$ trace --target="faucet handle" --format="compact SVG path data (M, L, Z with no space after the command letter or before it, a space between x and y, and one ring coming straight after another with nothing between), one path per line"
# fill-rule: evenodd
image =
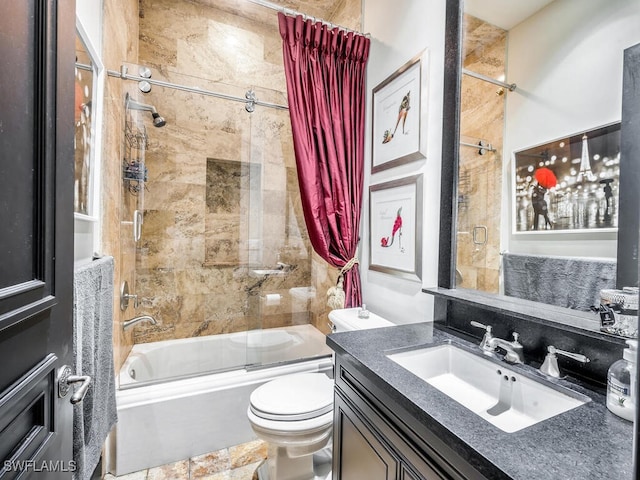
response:
M584 355L570 352L558 349L552 346L548 346L548 353L559 354L571 358L582 363L586 363L590 362L590 359Z
M557 360L557 354L559 354L573 359L583 363L588 363L590 360L585 355L573 353L558 349L551 345L546 348L548 352L543 363L540 368L541 373L556 378L560 378L560 372Z
M519 341L519 337L520 337L519 333L518 333L514 331L512 335L514 340L513 339L514 344L521 345Z
M475 321L471 321L470 324L475 327L481 328L486 330L487 333L491 334L492 330L492 326L490 325L485 325L479 322Z
M471 321L470 323L472 326L485 329L485 333L482 340L480 344L480 348L488 352L494 352L496 347L491 346L490 343L493 338L492 333L492 325L485 325L476 321Z

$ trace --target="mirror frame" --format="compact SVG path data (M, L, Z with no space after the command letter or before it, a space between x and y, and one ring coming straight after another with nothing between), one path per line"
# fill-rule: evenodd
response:
M446 0L443 105L442 166L441 171L441 200L438 273L438 288L455 290L457 202L457 190L459 159L460 113L462 62L462 41L464 9L464 0ZM638 261L640 220L640 192L637 186L640 182L640 112L633 109L640 99L640 82L636 73L640 68L640 44L625 50L624 55L625 62L624 71L623 98L635 100L622 104L621 155L635 160L621 163L621 180L620 207L625 209L624 219L619 222L617 259L618 263L617 285L637 285L640 274L640 265ZM640 456L640 446L637 441L640 437L640 421L635 421L633 431L633 461L634 479L639 475L638 460ZM435 302L435 317L438 318L445 302ZM636 419L640 419L640 402L636 402ZM640 371L637 371L636 385L640 384ZM640 364L640 352L636 364Z

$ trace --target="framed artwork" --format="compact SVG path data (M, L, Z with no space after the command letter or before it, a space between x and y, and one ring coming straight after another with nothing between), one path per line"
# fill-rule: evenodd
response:
M427 62L427 56L425 51L408 62L372 90L372 173L410 162L422 158L426 158L424 140L421 135L426 109L426 89L422 82L428 77L423 70Z
M580 132L539 145L514 152L512 222L514 233L534 233L616 231L618 226L618 209L620 166L620 122L587 131Z
M422 274L422 236L423 174L369 186L370 216L370 248L369 269L420 282Z

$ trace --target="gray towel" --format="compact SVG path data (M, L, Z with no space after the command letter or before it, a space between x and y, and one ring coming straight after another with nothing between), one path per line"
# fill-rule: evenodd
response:
M503 261L504 291L505 295L588 312L590 306L599 304L600 290L607 288L615 288L616 278L616 261L607 259L514 254L504 253Z
M104 257L76 269L74 273L74 340L75 370L77 375L90 375L91 385L83 401L74 406L73 427L73 455L77 468L73 475L74 480L89 480L99 461L102 447L111 428L117 422L112 336L113 308L114 257Z

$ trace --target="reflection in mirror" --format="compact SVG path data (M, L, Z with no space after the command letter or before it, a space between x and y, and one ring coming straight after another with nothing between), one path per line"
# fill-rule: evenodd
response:
M459 164L457 246L457 270L459 274L457 286L495 293L499 293L500 245L500 228L502 165L502 148L504 124L505 94L504 88L471 75L463 75L461 87L460 128L461 134ZM463 31L463 69L491 78L501 79L505 78L507 35L505 30L465 13ZM481 142L490 147L482 149Z
M557 139L551 142L515 152L513 173L515 186L514 196L515 200L514 232L522 232L545 230L561 231L566 230L586 230L618 228L618 198L620 154L620 122L612 125Z
M91 206L92 201L90 188L93 174L92 167L92 147L94 135L94 125L92 121L92 104L94 89L94 67L86 46L81 37L77 33L75 47L76 58L75 75L75 102L74 107L75 137L74 141L75 153L74 211L88 216L92 215Z
M456 254L456 286L491 293L509 294L513 289L506 285L505 258L516 258L523 265L555 265L546 278L526 266L521 269L520 281L536 294L514 296L576 309L570 294L554 300L549 292L572 289L560 279L574 276L575 283L590 284L573 269L578 264L589 273L590 280L606 274L608 283L594 283L582 293L581 311L599 302L601 288L635 286L638 278L622 280L610 271L619 258L634 259L632 252L618 252L617 227L636 212L618 211L618 195L626 195L618 185L620 154L620 129L623 49L640 42L640 3L621 0L593 0L586 2L564 0L520 2L528 11L520 11L517 4L502 9L498 0L466 0L463 27L462 71L460 97L460 138L457 195ZM543 167L556 179L556 186L551 187L547 179L538 180L536 170ZM525 159L525 155L537 155L534 164ZM552 151L549 143L557 142L558 152ZM586 161L591 173L581 167ZM564 137L566 146L558 147ZM538 229L533 227L538 215Z
M100 58L79 18L76 18L75 67L74 89L75 87L74 114L75 135L74 140L75 174L74 185L74 260L78 264L90 261L95 252L100 252L100 191L99 184L101 132L102 121L101 117L105 70Z

